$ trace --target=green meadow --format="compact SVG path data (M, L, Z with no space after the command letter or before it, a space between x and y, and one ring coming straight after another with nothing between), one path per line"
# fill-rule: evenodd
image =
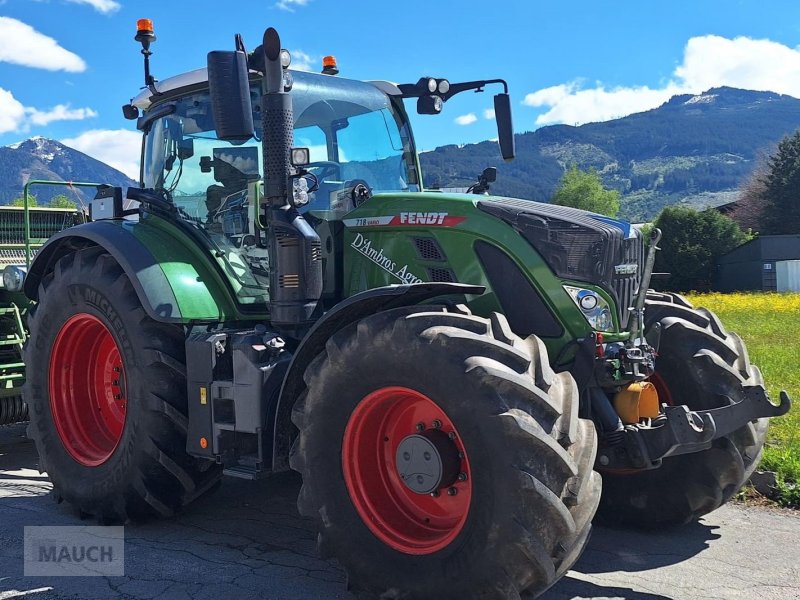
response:
M777 472L779 492L778 503L800 509L800 294L753 293L749 294L712 294L690 294L686 297L697 306L704 306L718 314L726 328L739 334L745 341L752 362L760 368L764 376L770 397L777 402L780 390L786 390L793 401L793 407L787 415L772 420L761 468Z

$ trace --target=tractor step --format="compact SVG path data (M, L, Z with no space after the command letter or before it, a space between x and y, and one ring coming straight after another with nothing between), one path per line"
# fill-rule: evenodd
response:
M253 466L241 464L237 464L223 469L223 474L229 476L251 480L256 480L263 476L264 471Z

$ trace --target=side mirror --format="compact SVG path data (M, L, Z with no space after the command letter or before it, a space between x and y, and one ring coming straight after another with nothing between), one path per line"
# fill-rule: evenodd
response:
M177 155L180 160L185 160L192 157L194 154L194 142L193 138L183 138L177 141Z
M481 173L481 180L488 183L492 183L496 181L497 173L497 167L488 167Z
M494 96L494 105L498 134L498 140L502 158L507 161L512 160L515 156L515 143L510 100L510 96L506 93L501 93Z
M234 142L245 142L254 136L254 127L247 61L247 55L241 51L211 51L207 58L209 90L211 100L214 125L219 139Z

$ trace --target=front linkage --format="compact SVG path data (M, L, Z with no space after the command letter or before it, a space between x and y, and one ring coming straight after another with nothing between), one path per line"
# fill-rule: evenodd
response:
M660 321L645 330L645 307L648 287L661 234L658 229L653 229L638 294L632 312L629 341L623 342L603 343L602 334L593 334L581 340L573 371L577 380L586 382L588 393L588 413L599 426L603 434L596 464L603 470L648 470L660 467L664 458L697 452L710 448L716 439L727 436L751 422L784 415L791 408L791 401L785 390L780 393L780 402L777 406L770 401L763 386L745 387L743 396L737 401L725 394L720 397L721 407L705 410L692 410L679 399L659 405L655 388L647 381L655 372L662 329ZM635 396L633 416L626 416L626 400L631 394ZM603 390L613 390L616 394L613 403Z
M780 393L780 404L776 406L770 402L763 388L756 387L747 389L745 399L717 409L693 411L684 405L663 407L663 413L649 424L626 425L617 439L617 443L601 449L597 460L603 469L651 469L659 467L663 458L697 452L710 448L714 440L728 435L752 421L784 415L790 410L791 402L785 390Z

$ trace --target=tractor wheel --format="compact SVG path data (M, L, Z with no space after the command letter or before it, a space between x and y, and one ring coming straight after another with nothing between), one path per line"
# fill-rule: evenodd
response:
M727 436L715 440L712 447L703 451L664 459L661 468L633 474L603 472L604 489L599 515L606 522L646 528L685 524L718 508L732 497L747 481L760 460L768 424L768 418L749 423ZM748 388L757 387L765 394L762 375L758 368L750 363L744 343L735 333L728 333L714 314L703 307L696 309L681 295L648 292L646 306L646 332L659 322L662 329L655 373L651 378L659 394L660 403L685 404L692 410L711 409L742 400Z
M193 458L186 453L187 409L183 331L179 326L157 323L147 316L127 276L112 257L100 247L90 247L62 257L38 289L39 300L29 315L30 336L24 351L28 376L24 391L30 410L29 436L35 440L40 459L40 470L48 472L56 499L71 503L83 514L95 515L103 522L123 522L129 518L167 516L218 483L221 473L216 465Z
M570 374L551 371L543 343L533 336L524 341L514 335L501 315L486 319L430 307L380 312L334 334L305 372L307 390L296 403L292 419L300 430L289 464L304 477L298 503L301 514L317 519L321 554L336 557L348 573L349 585L365 596L385 598L510 598L525 590L536 595L549 587L577 560L587 540L601 490L601 479L593 470L597 436L592 423L578 418L578 393Z

